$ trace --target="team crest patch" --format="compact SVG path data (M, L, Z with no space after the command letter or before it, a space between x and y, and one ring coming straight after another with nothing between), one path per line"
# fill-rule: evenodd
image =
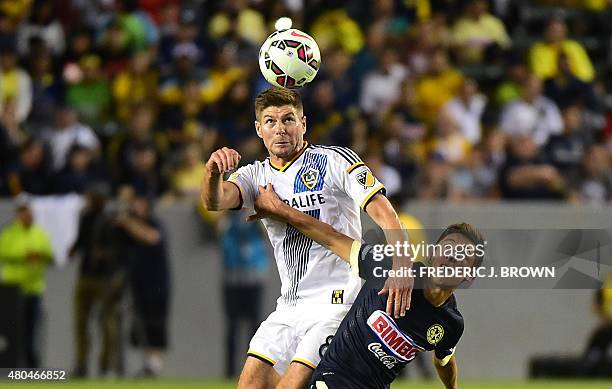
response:
M375 183L375 179L373 175L369 169L367 169L356 175L357 182L362 185L365 189L372 187Z
M230 181L232 181L238 178L240 174L241 173L235 172L233 172L228 178L227 180Z
M301 176L301 179L304 184L308 189L312 189L317 183L320 175L319 170L313 167L309 167Z
M427 331L426 337L428 342L433 345L436 345L443 338L444 334L444 330L442 326L438 324L435 324L430 327Z

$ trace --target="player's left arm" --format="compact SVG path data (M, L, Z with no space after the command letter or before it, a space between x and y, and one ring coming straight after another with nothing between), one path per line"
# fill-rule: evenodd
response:
M439 360L434 353L433 359L434 365L437 371L439 377L446 389L457 389L458 387L457 379L458 375L458 368L456 360L455 355L451 355L447 358Z

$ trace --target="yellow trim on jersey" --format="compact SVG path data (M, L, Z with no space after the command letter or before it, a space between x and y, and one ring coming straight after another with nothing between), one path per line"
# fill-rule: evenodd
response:
M436 357L434 352L434 356L433 354L434 362L435 364L442 367L446 366L454 354L455 350L453 349L451 354L450 354L442 359L441 360Z
M361 242L357 240L354 240L351 246L349 260L349 262L351 266L351 270L357 277L359 274L359 253L361 246Z
M234 208L235 209L241 209L244 203L245 196L242 188L237 182L229 180L224 181L234 185L238 188L239 192L239 196L240 198L238 207Z
M325 382L321 381L317 381L316 384L316 389L329 389Z
M353 170L354 170L359 167L365 165L365 163L361 161L360 161L356 163L355 163L348 168L346 170L349 175Z
M311 362L304 359L299 358L296 358L292 359L292 362L298 362L306 365L312 368L312 369L316 369L317 366Z
M274 365L276 364L276 362L273 358L269 357L257 352L252 350L248 350L246 355L250 354L254 355L263 359L269 362Z
M286 170L304 153L308 146L308 142L304 140L304 145L302 149L289 161L283 166L281 167L277 166L273 164L271 158L270 158L269 162L271 167L279 171L283 172Z
M365 208L364 208L373 196L378 193L381 189L384 189L384 185L382 184L378 184L373 190L364 200L361 205L361 209L365 211Z

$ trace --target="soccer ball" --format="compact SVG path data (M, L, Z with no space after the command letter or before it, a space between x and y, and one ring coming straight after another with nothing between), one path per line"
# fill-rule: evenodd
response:
M293 89L302 87L314 79L318 71L321 61L319 47L313 38L307 34L297 29L285 29L273 33L266 39L261 48L259 54L259 67L265 79L272 84L278 86Z

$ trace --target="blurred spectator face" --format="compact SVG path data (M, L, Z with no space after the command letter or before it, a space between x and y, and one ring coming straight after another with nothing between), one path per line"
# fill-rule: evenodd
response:
M526 65L521 63L516 63L510 65L507 69L508 78L516 83L522 84L528 75L528 69Z
M53 19L53 3L50 1L38 1L33 9L33 19L36 24L44 25Z
M56 129L61 130L69 127L77 123L77 115L76 111L69 107L64 107L59 110L56 115Z
M546 39L549 43L554 44L559 43L565 40L567 36L567 28L565 23L562 20L554 19L548 23L546 34Z
M566 134L570 134L580 129L582 122L582 111L580 107L573 105L575 106L570 106L564 109L562 113L564 125L564 129Z
M26 227L30 227L33 223L33 216L31 208L28 206L20 206L17 211L16 216L17 219L19 223Z
M132 159L132 163L135 170L140 173L145 173L153 171L155 167L157 159L156 154L154 150L150 148L143 148L145 149L140 149L134 152Z
M327 80L322 82L317 83L313 95L314 101L316 105L319 109L327 110L331 110L334 106L335 96L334 92L333 85L330 81Z
M1 53L0 54L0 67L2 71L9 71L15 68L17 63L17 57L15 52L11 51L5 51Z
M124 32L118 24L112 24L107 31L108 37L108 41L107 41L109 48L113 51L121 51L125 45L127 41L126 36Z
M338 49L332 51L328 57L327 65L327 69L331 76L335 78L342 76L348 69L351 64L351 57L342 49L338 48Z
M439 116L438 121L438 130L441 137L446 137L454 134L458 132L459 130L457 123L453 117L449 114L444 111L442 111Z
M531 101L542 94L542 82L537 76L533 75L529 75L523 84L523 96L527 101Z
M394 4L393 0L374 0L372 10L372 15L375 15L380 18L383 17L387 17L393 15L394 11Z
M100 58L96 56L91 55L85 57L80 61L81 67L83 71L83 75L84 81L93 81L98 79L100 75Z
M16 102L12 99L6 99L2 107L2 113L1 111L0 121L6 125L8 123L15 123L16 121Z
M513 155L517 158L521 160L526 161L530 160L537 156L539 148L532 138L528 136L518 135L520 136L515 136L510 139L510 149Z
M609 173L611 167L610 164L610 156L608 152L604 146L600 145L593 145L588 151L585 155L584 162L584 167L586 172L589 177L602 177Z
M38 142L33 142L27 147L22 151L20 160L22 164L26 167L31 170L36 170L43 163L44 155L44 148L42 144Z
M474 95L478 92L478 87L477 83L474 79L468 78L467 77L464 81L460 90L460 94L461 98L467 101L471 100Z
M89 166L93 159L93 153L89 150L85 148L80 147L73 150L69 156L68 163L71 169L76 172L81 172L87 170Z
M235 44L230 43L223 46L219 52L217 56L217 66L222 69L227 69L233 66L237 61L237 48Z
M147 107L138 107L133 114L130 129L130 134L133 138L137 139L141 139L147 136L150 130L153 123L153 112Z
M185 165L188 167L193 167L201 163L202 159L202 154L200 146L197 144L193 143L188 145L185 151L184 157Z
M486 1L480 0L473 0L469 5L467 9L467 12L469 16L475 19L478 19L487 12L488 8L488 5Z
M183 92L184 96L184 101L187 103L198 103L201 99L201 87L199 82L195 80L190 80L185 84Z
M146 72L149 68L151 63L151 56L150 52L146 50L142 50L134 54L131 61L132 67L132 71L137 74L141 74Z
M250 93L249 86L247 82L242 80L235 83L231 88L229 94L229 98L232 103L236 105L249 101Z
M91 36L87 32L83 31L75 35L72 39L70 43L71 50L74 54L79 55L85 54L90 51L92 44Z
M448 57L447 53L443 50L436 50L432 55L430 66L431 71L435 74L439 74L447 70L449 66Z
M49 55L42 55L33 57L31 67L32 65L32 74L34 78L41 78L47 74L51 71L51 59Z
M506 138L503 132L499 131L500 130L495 130L488 135L486 141L485 146L488 153L495 154L504 153L506 145Z
M383 21L373 23L368 30L367 35L367 44L368 48L372 51L380 51L384 47L385 41L385 27Z

